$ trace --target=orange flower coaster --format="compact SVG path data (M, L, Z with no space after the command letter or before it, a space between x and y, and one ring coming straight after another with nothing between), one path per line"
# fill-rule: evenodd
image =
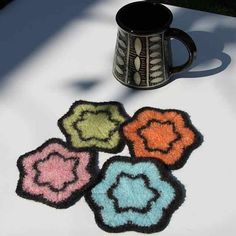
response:
M164 110L148 107L144 107L137 111L132 118L123 124L121 130L125 139L126 139L128 146L132 155L137 158L142 157L150 157L158 159L165 163L170 169L177 169L182 167L186 162L192 151L202 143L202 136L194 127L191 122L188 114L179 110Z

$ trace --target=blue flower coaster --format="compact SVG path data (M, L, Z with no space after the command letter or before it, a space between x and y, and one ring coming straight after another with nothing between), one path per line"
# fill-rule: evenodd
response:
M133 158L116 156L109 159L104 165L96 181L95 185L90 192L86 194L86 200L94 213L96 221L99 227L108 232L114 232L135 231L145 233L153 233L163 230L168 224L172 215L184 201L185 195L185 191L184 187L170 172L167 168L158 161L152 158L141 158L137 159Z

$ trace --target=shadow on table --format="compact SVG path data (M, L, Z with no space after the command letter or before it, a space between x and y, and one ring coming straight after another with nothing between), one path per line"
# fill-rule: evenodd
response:
M219 41L219 37L213 34L208 32L198 31L194 31L192 32L188 32L194 40L196 42L197 48L197 58L192 67L191 68L204 65L204 64L208 64L212 61L216 59L220 61L220 65L214 68L207 69L202 71L203 70L197 70L184 72L176 75L175 74L174 78L195 78L211 76L212 75L217 74L223 71L228 67L231 62L231 57L227 54L223 52L224 47L223 43ZM181 55L186 54L181 51L181 47L177 46L179 44L175 42L175 43L172 47L175 54L175 64L179 64L184 61L183 60L183 56L182 58ZM188 56L184 56L185 58Z
M223 52L225 44L230 43L236 42L236 30L235 26L231 27L223 24L219 24L211 31L191 31L191 28L194 26L195 22L202 21L207 25L208 16L211 23L214 17L221 17L218 15L212 15L209 17L206 13L195 11L197 12L190 11L182 15L180 10L174 15L174 26L185 30L193 39L196 44L197 48L197 58L195 62L190 69L186 72L180 73L173 78L194 78L205 77L213 75L219 73L223 71L228 67L231 62L231 58L227 53ZM182 47L179 47L179 43L174 42L172 45L174 57L174 63L179 64L183 63L184 54ZM210 68L206 70L196 70L188 71L195 67L204 65L204 67L211 63L215 59L220 61L220 65L214 68Z
M73 82L69 83L68 86L69 88L73 88L78 91L84 90L82 91L89 91L95 88L99 84L102 79L98 78L80 78L82 79L77 79Z
M5 6L13 1L14 0L0 0L0 10L5 7Z
M0 11L0 30L1 34L0 37L0 89L4 88L7 79L7 75L11 72L39 48L49 40L66 25L75 19L78 20L87 17L85 10L95 3L99 2L100 0L55 0L46 1L32 0L22 0L20 1L14 1L7 7Z

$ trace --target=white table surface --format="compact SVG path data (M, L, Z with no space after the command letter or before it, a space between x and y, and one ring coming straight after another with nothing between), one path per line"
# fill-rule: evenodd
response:
M114 15L121 6L132 1L120 0L85 0L81 1L75 0L66 1L60 0L41 1L35 0L15 1L0 12L0 159L0 236L35 236L48 235L53 236L108 235L95 224L94 215L83 199L67 210L57 210L42 204L20 198L14 193L18 177L16 162L18 156L36 148L49 138L54 137L64 138L57 126L57 121L68 109L75 100L108 101L113 100L122 102L131 116L139 107L152 106L165 109L170 108L182 109L190 114L193 123L204 136L205 140L201 147L194 151L186 165L173 173L186 186L187 198L182 207L174 214L168 227L158 235L193 236L215 236L219 235L236 236L236 183L236 151L235 147L236 125L236 18L217 15L170 6L174 14L173 26L183 29L193 37L199 49L198 58L191 72L186 73L179 79L158 90L136 92L121 85L112 76L111 69L117 30ZM175 63L180 62L184 54L180 53L180 47L175 46ZM101 153L100 158L101 165L110 155ZM123 233L130 235L139 235L135 232ZM128 155L127 148L123 153Z

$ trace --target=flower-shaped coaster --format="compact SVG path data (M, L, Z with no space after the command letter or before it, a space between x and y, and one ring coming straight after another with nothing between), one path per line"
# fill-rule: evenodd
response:
M83 147L91 148L95 150L102 151L110 153L117 153L123 150L125 144L123 140L120 136L119 131L120 125L129 117L120 103L116 102L110 102L98 103L82 101L76 101L71 107L68 113L63 116L58 122L59 127L65 136L68 143L72 146L76 148L85 148Z
M131 154L136 157L150 157L158 159L162 161L172 169L177 169L183 166L187 160L192 151L200 145L202 141L202 136L194 127L191 122L187 113L179 110L164 110L148 107L144 107L137 111L131 119L124 123L121 130L130 150Z
M17 194L22 197L28 199L35 200L56 208L67 208L71 206L83 196L86 189L90 186L94 179L97 168L97 158L95 153L90 151L69 149L64 142L59 139L50 139L37 149L21 156L18 160L17 165L20 172L20 177L16 191Z
M94 213L97 224L105 231L111 232L136 231L146 233L151 233L161 231L167 226L174 211L184 202L185 192L183 185L175 178L171 174L160 162L152 158L141 158L113 157L105 163L100 173L95 186L89 193L85 195L87 201Z

